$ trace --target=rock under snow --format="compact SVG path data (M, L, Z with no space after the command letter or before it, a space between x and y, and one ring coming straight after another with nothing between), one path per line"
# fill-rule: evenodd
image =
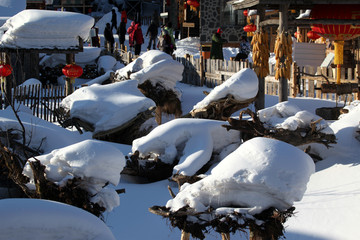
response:
M270 207L274 207L282 211L287 209L292 206L294 201L300 201L306 189L307 184L311 175L315 172L315 166L311 157L299 149L291 145L281 141L267 138L253 138L240 145L240 147L225 158L212 170L210 175L199 181L193 184L184 184L180 191L174 199L168 201L166 206L175 211L187 205L199 212L203 211L210 207L216 208L223 207L236 207L251 208L250 212L254 214L263 211Z
M85 40L88 38L91 27L94 25L94 18L83 14L71 12L44 10L27 9L8 19L4 25L0 29L2 31L7 31L1 37L0 45L3 47L20 48L57 48L62 49L75 48L79 46L78 36Z
M210 104L210 103L223 98L230 94L234 96L235 100L240 101L247 100L253 98L257 95L258 89L258 79L256 73L252 69L246 68L234 74L230 78L220 85L215 87L205 98L194 106L192 110L204 108Z

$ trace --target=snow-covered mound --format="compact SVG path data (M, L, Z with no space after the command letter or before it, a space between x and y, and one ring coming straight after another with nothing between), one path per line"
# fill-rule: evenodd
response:
M199 212L204 211L210 207L216 208L223 207L236 207L251 208L249 212L258 213L270 207L275 207L281 211L287 209L292 206L294 201L300 201L306 189L307 184L311 175L315 172L315 166L311 157L299 149L291 145L281 141L265 138L254 138L243 143L240 147L225 158L212 170L210 175L199 181L193 184L184 184L175 198L167 202L166 206L175 211L187 205Z
M173 60L171 56L168 54L158 50L151 50L144 53L137 58L132 62L124 67L125 68L119 69L115 74L119 77L117 78L123 77L127 77L128 73L128 72L133 73L141 70L150 66L151 65L156 63L162 60Z
M79 43L78 36L85 40L88 38L90 30L94 23L94 18L87 15L71 12L29 9L23 11L8 19L4 25L0 29L2 31L7 31L2 35L0 43L2 47L23 48L54 48L65 49L78 47Z
M49 122L36 117L32 115L32 110L22 105L16 105L15 108L18 112L17 113L20 118L21 122L25 129L26 145L27 146L33 149L37 149L44 153L48 153L56 148L61 148L66 146L72 144L82 141L89 137L85 135L80 135L78 132L70 131L59 126ZM6 131L7 129L11 129L10 133L15 134L21 135L22 128L13 111L10 106L4 110L0 110L0 131ZM20 143L22 143L22 139L20 138Z
M232 130L228 131L222 126L225 122L221 121L202 119L175 119L153 129L149 134L133 141L132 150L134 153L137 149L140 153L140 157L144 157L150 154L154 157L157 156L165 163L172 164L178 157L179 163L173 168L173 173L178 173L184 175L191 176L193 175L210 160L213 152L219 153L228 146L235 143L240 143L239 132Z
M70 110L70 117L75 117L93 124L95 129L93 134L103 131L109 130L118 127L132 119L139 113L145 111L156 104L151 99L144 97L137 87L138 83L134 80L128 80L130 81L117 82L112 84L102 85L96 84L78 89L73 93L65 98L61 103L60 106L67 110Z
M137 80L139 85L143 83L148 79L154 87L159 82L165 89L174 91L180 98L180 94L175 88L176 83L182 80L182 76L184 68L183 64L173 59L170 55L158 50L150 50L141 55L135 60L126 66L116 71L116 78L120 80L123 77L127 78L129 73L133 73L130 75L130 79Z
M86 240L115 240L115 238L110 230L103 221L90 213L76 207L53 201L34 199L5 199L1 200L0 209L3 220L0 225L1 238L9 240L19 240L17 239L28 240L35 239L39 240L60 239L75 240L79 239Z
M257 95L258 89L258 79L256 73L252 69L246 68L234 74L230 78L220 85L215 87L205 98L194 106L192 110L203 108L210 104L210 103L223 98L230 94L234 96L235 100L242 101L247 100L253 98Z
M176 41L176 49L173 54L177 57L185 57L186 54L192 55L195 58L199 58L200 56L199 49L200 51L200 38L198 37L190 37L186 38Z
M299 128L309 127L312 122L319 121L316 125L317 130L329 131L328 134L333 132L327 128L328 126L327 122L320 117L305 110L302 110L297 106L287 101L284 102L281 102L275 105L265 109L259 110L258 113L259 120L263 123L265 127L272 128L278 128L287 129L293 131Z
M111 211L112 209L120 204L119 197L115 190L107 187L103 188L108 182L116 186L119 182L120 178L120 173L125 165L125 158L121 151L113 146L105 142L94 140L86 140L60 149L55 149L49 154L37 156L36 159L46 166L45 173L48 180L63 186L66 184L67 180L74 178L81 178L82 182L81 187L85 189L89 194L94 196L91 201L105 207L107 211ZM22 173L30 178L29 188L35 189L33 172L28 162L26 164ZM32 157L29 161L35 160Z

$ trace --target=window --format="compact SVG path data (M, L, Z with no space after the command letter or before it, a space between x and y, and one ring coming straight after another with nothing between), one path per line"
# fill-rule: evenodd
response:
M246 22L245 17L242 10L233 10L233 9L232 5L225 0L222 0L221 3L221 21L223 25L245 25Z

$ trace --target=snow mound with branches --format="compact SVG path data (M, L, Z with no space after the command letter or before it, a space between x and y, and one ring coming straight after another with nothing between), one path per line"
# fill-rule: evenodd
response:
M311 157L299 149L291 145L281 141L267 138L254 138L245 142L236 150L230 154L224 159L212 170L210 175L199 181L193 184L184 184L175 198L168 201L166 207L171 208L171 211L176 211L183 207L188 206L192 208L197 212L201 212L206 210L210 207L216 208L223 207L237 207L250 208L250 212L254 213L259 213L270 207L274 207L282 211L291 207L294 201L300 201L305 191L310 177L315 171L315 165Z
M140 157L144 157L148 155L157 156L164 162L170 164L179 159L179 163L173 168L173 174L178 173L183 175L192 176L208 162L214 152L220 152L228 146L235 143L239 143L240 139L239 136L240 132L233 130L227 131L222 125L225 123L222 121L199 119L175 119L153 129L148 135L134 140L132 146L132 152L139 151Z

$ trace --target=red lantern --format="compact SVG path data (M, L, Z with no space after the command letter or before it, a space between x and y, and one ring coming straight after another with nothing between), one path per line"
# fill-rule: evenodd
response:
M298 36L298 32L295 32L294 35L296 39Z
M247 25L242 29L246 32L255 32L257 28L255 24L249 24Z
M314 19L360 19L360 14L359 16L360 8L360 4L329 4L327 5L316 5L311 11L311 18ZM312 29L314 31L321 36L322 36L331 40L341 40L339 41L349 40L360 36L360 25L342 24L313 24Z
M75 78L80 77L83 73L83 69L79 66L75 64L67 64L62 70L63 73L66 77L70 78L72 83L76 82L75 81Z
M0 64L0 77L5 77L9 76L12 72L12 67L8 64Z
M335 49L335 55L334 62L337 66L337 84L340 84L340 67L343 62L343 51L344 41L352 39L360 36L360 25L344 24L313 24L312 30L322 37L327 38L334 41ZM311 19L360 19L360 4L329 4L327 5L315 5L311 12Z
M320 34L319 36L316 32L312 31L310 31L307 33L307 37L310 39L315 40L319 38L320 38Z
M187 0L187 5L194 6L192 7L198 8L200 5L198 1L196 0Z
M244 10L243 13L243 14L246 18L248 15L248 10Z

